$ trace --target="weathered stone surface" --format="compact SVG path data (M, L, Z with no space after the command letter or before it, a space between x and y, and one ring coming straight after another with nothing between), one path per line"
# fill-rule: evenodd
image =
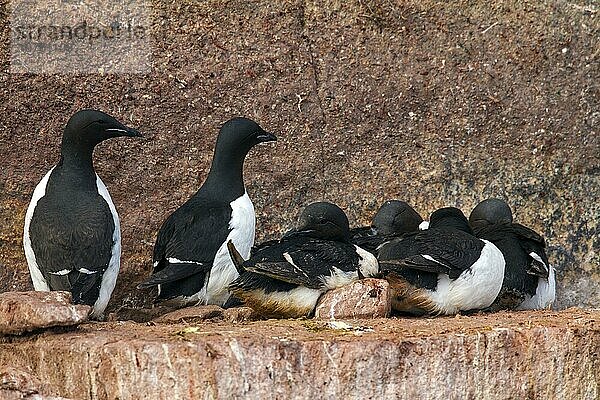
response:
M232 307L234 308L225 309L223 312L223 319L227 322L236 323L256 320L261 319L259 315L255 313L253 309L249 307Z
M328 291L320 298L315 311L315 317L323 319L336 319L355 318L359 319L370 318L378 318L387 317L391 310L391 300L389 288L389 284L386 280L366 278L352 283L337 289Z
M196 323L213 319L223 319L223 308L215 305L207 305L203 306L196 306L183 308L167 313L156 318L153 321L157 323Z
M95 168L108 187L121 218L123 253L121 271L108 313L124 305L152 304L152 297L134 287L150 273L152 248L159 226L169 214L195 192L206 175L218 127L231 116L250 116L278 135L278 143L253 149L245 164L246 188L256 208L258 242L284 231L303 205L318 199L334 201L347 211L352 224L366 224L383 200L398 197L414 205L424 217L439 206L455 205L467 212L486 196L507 198L518 221L538 231L548 238L550 260L557 266L557 308L578 305L597 307L600 302L600 155L598 69L598 5L589 1L503 1L443 2L431 0L384 1L340 0L223 1L181 2L158 0L152 2L152 24L146 32L153 37L152 71L146 75L106 74L35 75L9 73L9 45L0 48L0 155L0 291L30 289L31 285L22 249L23 218L34 187L49 168L58 161L61 132L70 114L84 107L101 108L142 131L148 141L113 140L100 145L95 154ZM9 4L3 0L0 18L2 43L10 43Z
M222 399L260 398L265 399L376 399L472 399L476 400L523 399L597 399L600 393L600 312L570 309L565 311L509 312L456 317L355 320L339 329L327 327L330 322L310 320L273 320L245 323L204 323L195 327L187 324L143 326L132 323L97 323L81 325L77 332L19 338L0 338L0 364L31 370L52 388L52 394L79 399L173 399L177 398Z
M42 383L38 378L27 372L12 367L4 366L0 366L0 399L5 400L69 400L62 397L46 396L42 394L49 391L47 385Z
M29 331L52 327L77 325L87 320L91 307L86 305L73 305L70 292L35 292L30 292L10 292L0 293L0 334L19 334Z
M175 323L184 323L189 324L200 323L204 321L222 321L234 323L257 320L259 317L250 307L237 307L225 309L215 305L200 306L187 307L166 313L153 319L153 322L174 324Z
M157 305L150 308L121 307L114 312L109 314L106 321L131 321L143 323L148 322L164 314L174 311L176 307Z

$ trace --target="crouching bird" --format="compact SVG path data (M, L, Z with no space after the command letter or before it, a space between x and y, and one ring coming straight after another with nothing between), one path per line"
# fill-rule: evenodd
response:
M345 213L336 205L326 202L316 202L306 207L300 215L297 228L287 233L282 239L264 243L255 249L250 259L244 260L237 251L234 243L229 243L229 250L240 276L228 286L232 294L263 316L271 318L296 318L312 314L321 295L328 290L346 285L357 279L378 274L378 262L372 254L349 242L349 224Z
M384 244L379 251L378 258L381 270L389 282L392 293L392 307L395 311L419 315L424 314L454 314L462 311L486 308L491 305L500 291L504 274L505 262L500 250L492 243L474 236L466 218L460 210L452 207L438 209L431 215L429 229L411 234Z
M243 178L243 164L248 153L255 145L276 140L274 135L265 131L254 121L244 118L235 118L228 121L221 127L216 143L211 167L206 180L194 195L168 217L159 230L153 254L153 273L139 288L158 286L158 300L182 306L192 303L225 305L230 297L228 286L238 275L228 253L227 242L232 240L242 255L248 257L255 238L255 214L254 207L246 191Z
M418 230L419 226L423 221L422 217L406 202L398 200L389 200L384 202L374 216L370 227L351 228L351 242L376 255L379 247L384 243L408 233L413 232Z
M101 319L114 289L120 266L121 240L118 214L105 185L94 170L92 156L95 146L106 139L117 137L141 137L139 132L122 124L112 117L102 112L94 110L82 110L73 115L68 121L63 133L60 160L43 178L35 189L25 217L24 234L24 249L34 288L39 291L59 290L71 292L75 303L92 305L91 318Z
M488 199L479 203L470 214L469 221L477 237L488 240L496 245L503 254L506 264L503 285L499 295L490 308L493 312L500 309L512 309L521 310L550 308L555 298L555 270L549 263L545 250L545 241L543 237L531 229L520 224L514 222L512 212L507 203L499 199Z

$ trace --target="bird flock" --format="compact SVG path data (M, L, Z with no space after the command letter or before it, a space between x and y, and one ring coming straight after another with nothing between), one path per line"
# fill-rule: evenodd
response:
M156 302L182 307L199 304L215 304L225 308L245 305L266 318L311 317L320 297L326 292L368 277L386 279L389 283L394 313L415 315L449 315L472 310L512 310L550 308L555 298L555 273L547 258L544 238L531 229L513 221L512 211L505 201L491 198L478 203L468 218L458 208L448 207L435 210L426 222L406 201L386 200L373 217L371 226L351 228L344 210L332 203L323 201L311 203L303 209L293 227L278 239L254 245L256 222L254 206L244 186L243 165L248 152L257 144L276 141L276 137L250 119L234 118L224 123L219 132L210 170L203 185L191 198L167 217L159 230L154 248L152 274L137 286L141 289L157 288ZM74 302L92 306L91 318L102 319L115 285L120 266L121 241L119 217L106 187L93 168L92 156L95 145L109 138L142 136L138 131L97 110L82 110L71 116L64 129L59 162L42 179L35 189L25 217L23 244L33 284L36 290L62 290L72 292Z

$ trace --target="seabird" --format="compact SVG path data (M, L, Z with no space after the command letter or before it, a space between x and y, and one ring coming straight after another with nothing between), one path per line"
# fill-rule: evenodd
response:
M141 137L139 132L122 124L112 117L102 112L94 110L82 110L73 115L69 120L63 132L60 161L43 178L35 189L25 217L24 236L24 250L35 290L41 291L60 290L72 292L74 303L92 305L91 317L101 319L115 285L120 266L121 239L118 215L106 187L93 168L92 156L95 146L106 139L123 136L128 137Z
M466 218L461 211L452 206L435 211L431 216L429 229L413 233L386 243L380 248L378 257L381 271L389 282L392 292L392 307L395 311L415 314L454 314L462 311L487 308L494 301L501 288L504 271L504 259L499 249L490 242L474 236Z
M229 244L230 251L240 275L230 286L231 293L263 316L273 318L296 318L309 315L313 312L319 298L326 291L346 285L357 279L378 274L378 262L372 254L349 242L349 224L345 213L336 205L326 202L316 202L306 207L300 216L297 228L285 235L282 239L268 242L258 247L249 260L245 260L237 253L235 244Z
M490 308L491 310L508 309L524 310L529 309L543 309L551 307L555 297L555 270L549 263L545 250L545 241L543 237L531 229L517 223L513 223L513 217L511 209L505 201L491 198L483 201L476 206L471 213L469 221L477 237L488 240L496 245L504 255L506 265L503 284L500 294Z
M205 182L191 198L168 217L159 230L153 254L153 275L138 287L143 288L158 286L158 301L168 300L180 306L192 303L225 305L230 296L227 286L239 276L228 254L227 242L232 241L242 256L248 257L255 238L255 214L254 207L245 189L243 177L243 163L250 149L259 143L275 141L276 137L264 130L254 121L244 118L235 118L228 121L221 127L217 140L211 167Z

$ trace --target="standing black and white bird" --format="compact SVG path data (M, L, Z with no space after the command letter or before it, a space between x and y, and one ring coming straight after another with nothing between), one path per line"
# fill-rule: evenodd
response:
M505 265L504 259L499 249L488 241L480 239L474 236L466 218L461 211L452 206L435 211L431 216L429 229L411 234L384 244L379 251L378 258L381 270L389 282L392 293L392 307L395 311L416 314L454 314L461 311L487 308L494 301L501 288Z
M231 255L241 275L230 286L231 293L263 316L274 318L295 318L311 315L320 296L328 290L346 285L359 278L378 274L378 262L372 254L349 242L349 224L345 213L336 205L326 202L317 202L306 207L300 216L297 229L287 233L282 239L268 242L258 247L249 260L244 260L238 253L234 244L229 245Z
M416 231L423 220L421 216L406 202L398 200L389 200L383 203L373 218L370 227L351 228L351 242L372 253L376 254L378 247L384 243L407 233Z
M545 250L545 242L544 238L531 229L517 223L513 223L513 214L507 203L499 199L487 199L478 204L471 213L469 221L477 237L488 240L496 245L504 255L506 264L503 287L498 297L491 306L491 310L508 309L522 310L527 309L542 309L551 307L555 297L555 270L549 263Z
M59 163L50 170L36 187L26 213L24 231L24 249L34 287L37 291L62 290L71 292L75 303L87 304L93 307L91 317L101 318L114 288L120 266L121 239L118 215L106 187L93 168L92 155L95 146L106 139L123 136L132 137L141 136L136 130L126 127L111 116L97 110L82 110L72 116L64 129Z
M168 217L159 231L153 253L153 275L146 281L138 286L142 288L158 286L159 291L158 300L169 300L180 305L194 303L224 305L230 297L227 287L238 275L228 253L227 242L232 241L243 256L248 257L255 238L255 210L243 183L243 162L251 148L260 143L277 140L274 135L265 131L254 121L244 118L233 118L221 127L217 140L211 167L205 182L191 198Z

